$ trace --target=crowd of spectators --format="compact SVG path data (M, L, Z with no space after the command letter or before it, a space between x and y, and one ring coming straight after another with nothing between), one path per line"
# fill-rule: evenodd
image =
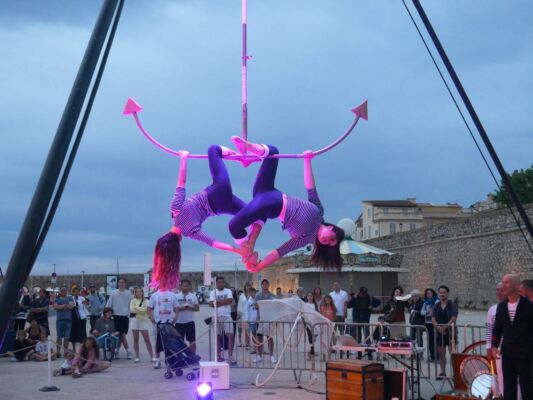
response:
M385 337L392 339L409 339L418 347L426 347L431 361L438 361L440 369L437 379L446 378L447 353L454 352L457 344L457 329L458 305L450 299L450 289L445 285L421 291L415 288L406 294L401 286L395 287L388 298L373 296L365 286L361 286L356 294L344 291L339 280L332 283L331 291L325 292L319 286L309 290L299 287L286 293L278 286L273 294L268 279L263 279L258 290L247 282L241 291L227 286L223 277L217 277L215 290L210 293L209 306L217 308L218 338L217 358L235 365L235 347L242 347L253 355L252 362L259 363L267 354L272 363L277 362L274 350L274 332L270 332L270 324L262 323L257 301L295 297L313 306L314 310L336 324L337 333L350 335L359 343L369 344ZM26 290L21 289L12 320L12 329L17 334L8 354L13 361L46 360L50 349L51 358L65 358L58 374L78 375L89 372L97 372L108 368L110 364L97 361L104 337L114 341L118 359L120 346L124 347L126 359L132 359L126 335L131 328L133 337L134 362L140 362L139 342L141 335L155 369L160 367L161 339L156 333L156 347L152 349L151 333L155 332L154 323L171 322L195 353L196 330L194 313L200 310L199 302L188 280L181 281L179 290L166 292L158 291L146 298L142 288L128 289L122 277L108 298L92 285L84 298L78 288L62 286L57 297L51 302L45 289L33 296ZM487 341L488 357L497 357L493 350L500 348L504 361L503 374L509 380L521 376L520 361L509 343L505 346L505 338L510 336L508 323L518 311L509 306L508 316L495 305L489 310ZM533 300L533 280L519 281L515 275L506 275L497 288L498 304L530 304ZM56 312L56 346L50 346L49 309ZM311 358L314 353L314 334L307 328ZM524 354L533 359L533 345L522 348ZM371 326L370 321L373 312L379 312L378 323ZM527 379L521 390L530 395ZM533 344L533 338L528 335L528 340Z

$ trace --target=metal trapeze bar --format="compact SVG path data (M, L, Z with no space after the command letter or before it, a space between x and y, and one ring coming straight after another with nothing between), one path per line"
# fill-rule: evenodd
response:
M152 137L144 127L141 122L138 114L143 108L130 97L125 106L123 113L125 115L132 115L141 133L153 144L161 150L167 153L178 157L181 155L179 151L174 150L162 144ZM332 149L342 142L347 137L352 133L360 118L367 120L368 118L367 101L366 102L351 110L356 116L349 128L336 140L327 146L318 150L312 152L316 155L320 155ZM262 158L252 155L246 154L248 155L233 155L223 157L229 160L242 160L246 159L261 160ZM304 154L277 154L269 157L283 159L292 159L303 158ZM207 155L203 154L190 154L188 158L199 159L203 159L207 158Z

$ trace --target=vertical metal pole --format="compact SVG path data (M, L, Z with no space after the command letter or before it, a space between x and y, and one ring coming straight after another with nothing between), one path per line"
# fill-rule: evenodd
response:
M242 0L242 136L244 140L247 140L247 120L248 116L247 109L247 62L248 58L247 51L247 0Z
M529 233L531 238L533 238L533 226L520 201L512 185L508 175L499 158L469 98L444 49L425 12L419 0L413 0L413 3L429 34L459 93L478 131L500 175L505 188L509 194Z
M18 291L29 275L33 266L32 258L37 239L40 232L66 156L88 90L103 46L119 0L106 0L103 4L82 61L44 166L18 238L8 266L3 284L0 288L0 339L4 336L10 316L15 305Z

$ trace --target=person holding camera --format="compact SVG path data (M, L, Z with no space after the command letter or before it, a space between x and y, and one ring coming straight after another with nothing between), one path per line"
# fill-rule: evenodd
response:
M145 299L143 287L136 287L134 297L130 303L130 324L132 332L134 344L134 350L135 356L134 363L140 363L139 350L139 335L141 333L151 359L153 359L153 355L152 346L149 334L149 330L151 329L151 323L147 313L148 301Z
M195 353L196 353L194 312L199 312L199 303L196 295L190 291L191 289L191 282L185 278L180 284L180 290L176 295L178 303L179 312L175 326L178 331L184 339L188 342L190 350Z

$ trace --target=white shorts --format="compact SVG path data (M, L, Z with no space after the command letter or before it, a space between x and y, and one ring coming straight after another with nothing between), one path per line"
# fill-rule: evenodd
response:
M268 337L272 337L272 335L271 331L273 327L271 326L275 323L273 322L263 322L265 323L260 323L258 324L257 333L259 335L267 336Z
M129 329L132 330L136 330L140 331L145 330L151 330L152 328L152 324L149 320L137 319L136 317L130 319Z
M231 316L218 316L217 321L217 328L218 334L223 334L221 333L225 332L225 334L234 334L234 322Z

